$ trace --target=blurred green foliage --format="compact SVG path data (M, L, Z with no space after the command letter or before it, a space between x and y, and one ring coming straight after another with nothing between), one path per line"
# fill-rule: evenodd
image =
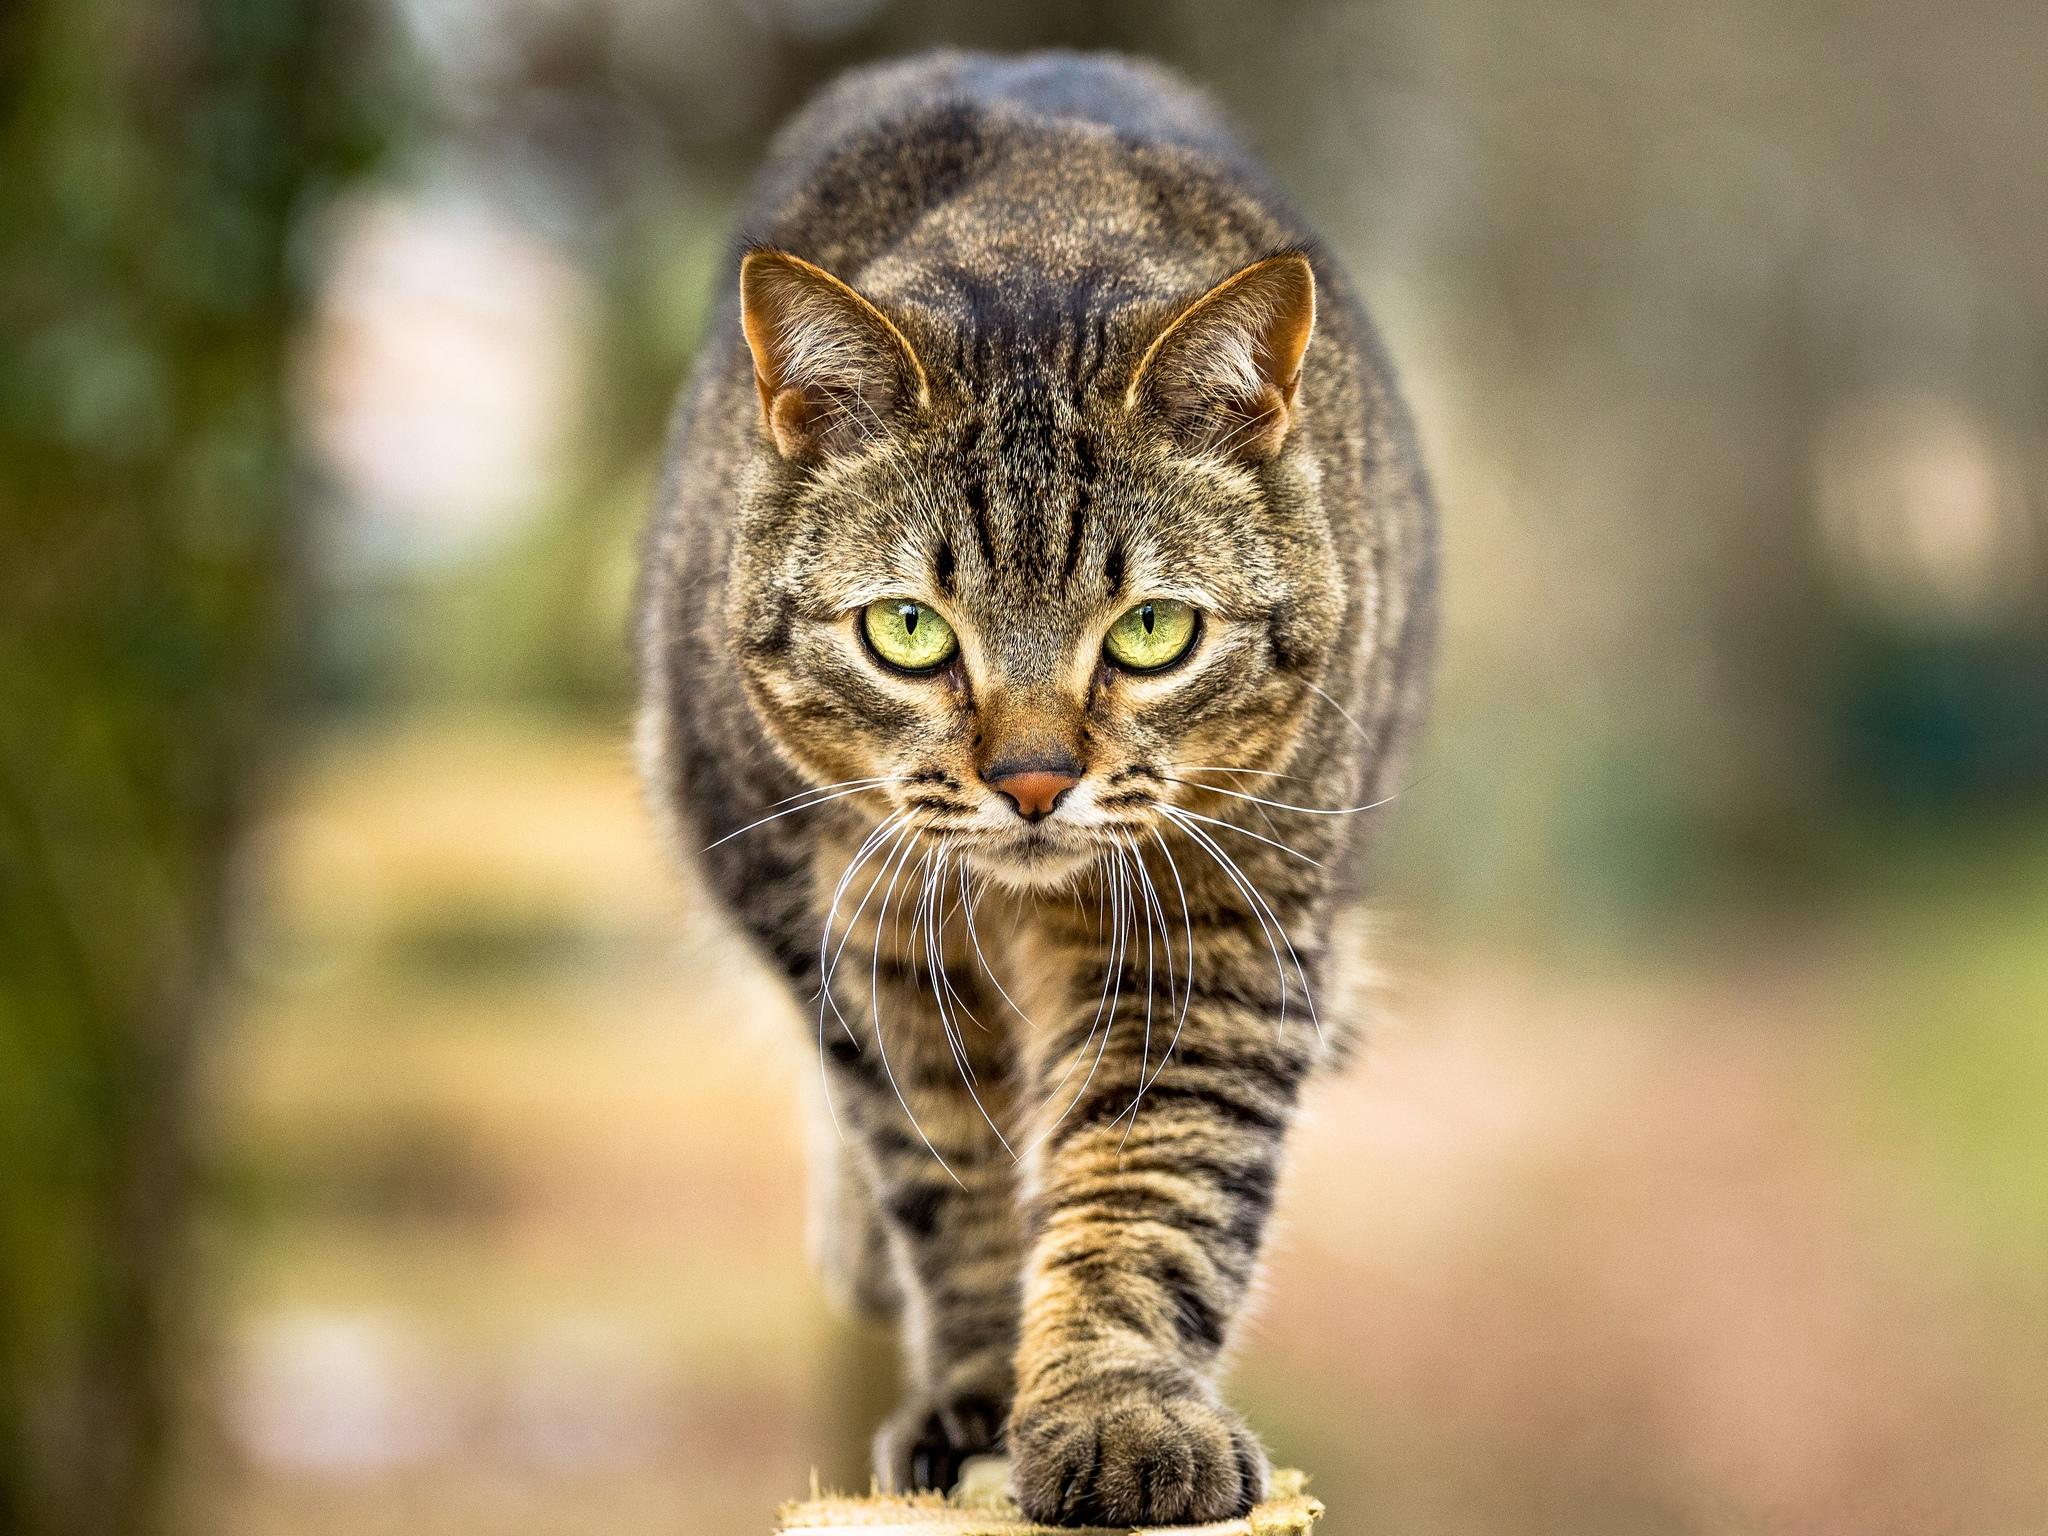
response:
M1894 836L1886 845L1888 901L1872 921L1881 957L1857 1002L1870 1025L1866 1039L1869 1085L1882 1139L1914 1156L1935 1186L1935 1204L1958 1217L1978 1245L2037 1304L2048 1300L2048 1155L2048 1109L2041 1090L2048 1077L2048 964L2044 964L2043 935L2048 933L2048 828L2027 818L2016 822L1924 830L1916 841Z
M0 1530L69 1534L145 1527L174 1387L189 1068L232 895L231 852L254 782L280 642L292 626L294 465L286 385L288 347L303 285L287 253L307 209L375 154L362 82L350 75L349 15L321 0L27 0L0 21L0 519L0 1168Z

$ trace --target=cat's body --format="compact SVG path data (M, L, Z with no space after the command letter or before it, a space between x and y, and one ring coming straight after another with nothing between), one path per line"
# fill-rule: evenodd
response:
M1402 406L1346 283L1199 98L1157 70L1109 58L939 55L847 77L786 130L742 225L752 246L685 395L650 543L643 613L643 759L656 806L811 1019L843 1144L837 1234L826 1246L843 1294L900 1318L912 1395L878 1440L880 1471L897 1482L944 1484L963 1457L1007 1438L1020 1497L1034 1516L1073 1523L1175 1522L1239 1513L1264 1485L1263 1453L1217 1396L1214 1374L1253 1272L1299 1087L1349 1026L1340 973L1372 814L1328 814L1384 800L1422 699L1432 616L1434 526Z

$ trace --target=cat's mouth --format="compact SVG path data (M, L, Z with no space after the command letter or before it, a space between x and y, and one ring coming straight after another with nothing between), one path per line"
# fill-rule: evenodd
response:
M1096 861L1103 853L1093 840L1049 821L1023 827L1001 839L979 840L965 852L966 861L978 872L1015 889L1044 889L1064 883Z
M982 796L978 803L963 803L965 797L949 796L939 805L936 795L923 791L902 809L911 823L977 875L1019 892L1063 888L1092 867L1118 858L1151 829L1150 795L1124 786L1106 807L1101 800L1105 782L1112 788L1134 775L1131 769L1103 779L1067 780L1065 788L1040 796L1040 786L1019 785ZM958 791L955 780L944 787Z

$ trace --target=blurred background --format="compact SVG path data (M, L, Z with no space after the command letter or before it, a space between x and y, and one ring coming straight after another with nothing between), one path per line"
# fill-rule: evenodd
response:
M803 1035L759 969L657 857L629 769L626 603L664 417L720 276L731 206L775 122L842 66L937 43L1140 49L1212 87L1352 269L1405 372L1445 511L1448 609L1439 709L1384 860L1386 1007L1361 1066L1314 1100L1233 1390L1282 1460L1312 1468L1336 1536L2048 1531L2048 145L2048 11L2035 0L1739 0L1650 8L1597 0L1115 0L11 0L0 8L0 1531L55 1536L756 1531L812 1478L858 1480L887 1352L829 1317L801 1261Z

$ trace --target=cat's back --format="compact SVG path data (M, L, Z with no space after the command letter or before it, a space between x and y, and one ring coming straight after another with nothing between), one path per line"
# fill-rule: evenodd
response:
M810 104L778 137L741 223L743 240L793 249L843 275L893 256L1031 264L1050 277L1066 267L1085 268L1116 251L1127 272L1151 255L1182 256L1216 242L1268 249L1307 240L1260 168L1204 96L1156 64L1119 55L1052 52L1003 56L948 50L850 72Z

